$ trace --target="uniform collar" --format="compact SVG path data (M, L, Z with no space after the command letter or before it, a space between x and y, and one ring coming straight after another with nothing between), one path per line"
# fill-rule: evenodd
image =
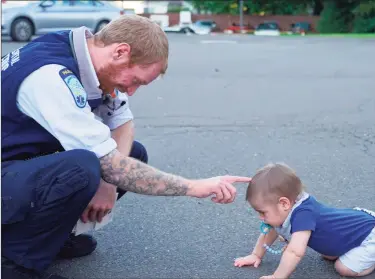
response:
M93 65L88 48L86 39L92 37L93 35L88 28L84 27L80 27L72 30L70 34L70 39L72 43L72 47L75 58L78 64L79 71L82 84L88 95L88 99L90 100L102 98L102 91L99 87L100 84Z

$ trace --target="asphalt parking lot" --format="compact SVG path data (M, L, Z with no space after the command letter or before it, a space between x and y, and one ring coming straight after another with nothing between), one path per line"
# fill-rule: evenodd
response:
M165 171L191 178L201 178L225 174L251 176L257 168L271 161L283 161L295 168L311 194L330 205L341 207L359 206L375 210L375 72L374 39L292 37L213 36L169 35L171 47L170 64L166 76L141 90L129 100L135 117L136 136L148 149L150 164ZM260 222L254 212L249 212L244 199L246 184L237 184L238 196L234 203L227 205L213 204L209 199L203 200L181 197L166 198L128 194L117 204L113 223L94 233L98 241L98 248L91 256L71 261L59 261L49 270L71 278L255 278L273 273L278 264L279 256L267 256L259 268L234 268L233 259L251 252L259 233ZM341 278L334 271L333 264L321 259L317 252L309 251L291 278ZM2 45L2 55L19 46L4 38ZM374 274L363 278L375 278Z

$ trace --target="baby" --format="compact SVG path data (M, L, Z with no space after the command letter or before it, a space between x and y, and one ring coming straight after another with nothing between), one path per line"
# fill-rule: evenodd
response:
M249 265L258 267L267 250L276 251L269 248L279 236L283 237L288 243L282 254L279 266L272 275L260 277L263 279L268 278L288 278L295 269L309 247L322 255L326 259L335 261L335 269L342 276L354 277L367 275L373 272L375 268L375 213L368 210L358 208L352 209L340 209L326 206L304 191L304 187L300 179L291 168L284 164L269 164L258 171L249 184L246 195L246 199L259 214L261 220L270 227L269 231L261 233L251 255L236 259L234 265L238 267Z

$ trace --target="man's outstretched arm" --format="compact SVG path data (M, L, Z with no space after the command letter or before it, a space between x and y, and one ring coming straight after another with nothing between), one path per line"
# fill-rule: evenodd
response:
M213 195L212 201L219 203L229 203L233 201L237 190L231 183L238 182L249 182L252 178L232 176L220 176L207 179L191 180L162 172L150 166L141 163L122 154L118 151L107 152L116 148L116 141L112 139L109 127L98 121L87 102L83 108L73 96L65 78L67 76L78 80L69 69L64 68L64 66L51 64L43 67L26 78L20 88L17 100L22 111L37 122L59 141L65 150L80 149L90 150L95 153L101 162L102 178L109 183L131 192L150 195L189 196L204 198ZM86 100L87 93L82 89L78 93ZM47 75L49 77L45 84L39 82ZM47 93L49 97L47 105L45 97Z
M136 193L148 195L169 196L183 196L190 195L189 190L191 190L191 181L181 177L163 172L154 168L135 159L126 156L122 154L116 149L100 159L102 178L106 181L119 187L124 190Z

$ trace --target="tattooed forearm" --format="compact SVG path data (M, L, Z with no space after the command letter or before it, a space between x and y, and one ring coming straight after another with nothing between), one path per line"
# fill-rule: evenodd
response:
M115 150L100 159L102 178L109 183L113 184L122 189L128 191L147 195L170 196L185 196L189 189L189 184L187 180L181 177L165 173L139 161L122 155L119 151Z

